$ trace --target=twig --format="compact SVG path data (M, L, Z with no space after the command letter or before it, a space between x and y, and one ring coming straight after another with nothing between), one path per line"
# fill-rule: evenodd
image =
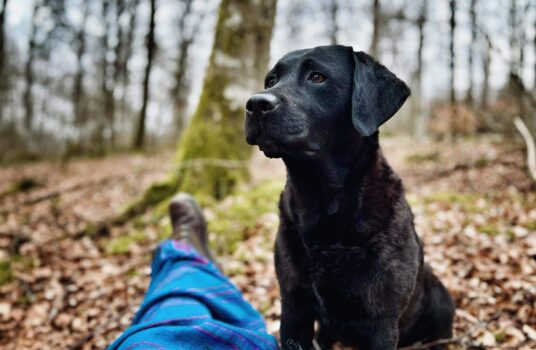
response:
M428 349L433 346L439 345L443 345L455 343L459 343L463 340L465 336L460 336L460 337L441 339L427 343L422 344L418 344L400 348L397 350L421 350Z
M531 134L529 130L523 121L520 117L516 116L513 120L515 126L522 136L526 144L527 148L527 165L531 176L534 181L536 181L536 147L534 139Z
M481 321L473 325L467 332L460 336L456 337L440 339L430 342L421 344L419 343L412 345L400 348L397 350L424 350L437 345L443 345L457 343L463 343L466 338L470 337L473 333L487 325L487 322Z

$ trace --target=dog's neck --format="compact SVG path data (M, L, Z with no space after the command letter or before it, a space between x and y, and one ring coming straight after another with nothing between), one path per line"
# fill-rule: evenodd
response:
M355 195L361 190L363 180L367 173L380 155L379 152L378 133L369 137L346 140L339 145L313 159L307 159L283 158L286 165L288 175L287 181L293 185L286 187L293 190L289 194L294 200L299 202L301 208L307 208L321 216L331 216L341 211L348 211L356 209L348 206L340 207L346 202L343 197Z

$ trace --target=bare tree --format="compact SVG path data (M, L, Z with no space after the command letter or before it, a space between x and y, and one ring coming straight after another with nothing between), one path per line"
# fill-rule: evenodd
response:
M536 17L535 15L533 26L533 47L534 55L536 58ZM533 69L534 77L533 88L533 92L536 93L536 61L535 59Z
M28 47L28 56L25 67L25 83L26 81L25 90L23 96L24 109L25 109L24 125L27 132L31 132L32 128L34 113L34 103L32 93L34 82L33 62L37 54L37 46L36 37L38 28L37 17L39 10L42 5L40 1L36 0L34 4L32 15L30 37Z
M102 17L104 28L104 32L101 38L101 75L102 111L102 119L99 121L101 126L97 131L98 133L97 137L100 149L104 148L104 141L105 132L106 130L109 138L109 145L113 148L115 140L114 115L115 103L113 93L113 83L110 77L110 69L111 65L108 59L111 50L110 46L111 36L111 4L109 0L102 0Z
M290 51L296 42L299 42L302 30L302 20L306 12L308 7L304 5L303 0L295 0L288 3L287 10L285 17L285 24L288 28L288 47Z
M449 60L450 82L450 102L453 107L456 103L455 84L455 60L456 56L455 47L455 41L456 19L456 0L449 0L450 16L449 24L450 28L449 35Z
M533 53L536 58L536 16L534 17L533 30ZM536 95L536 61L535 59L533 68L534 78L533 87L533 91ZM533 7L536 9L536 6Z
M137 9L139 4L139 0L130 0L128 6L127 11L129 15L129 20L128 29L126 33L126 37L124 40L123 56L119 62L120 67L119 68L121 80L120 84L122 88L122 92L120 105L121 115L124 116L126 112L126 94L130 81L130 73L128 69L128 64L133 52L134 33L137 26Z
M509 24L510 36L509 34L510 55L511 55L509 63L510 67L510 77L513 77L514 74L518 74L519 62L519 55L518 57L519 49L519 34L518 36L519 25L517 9L517 0L510 0L509 15L508 20Z
M414 98L412 98L412 128L414 133L417 133L419 124L418 121L422 116L421 106L422 94L422 83L423 63L424 57L423 57L425 38L425 30L428 14L428 0L421 0L418 17L415 22L418 32L417 65L413 75L413 92Z
M474 102L473 89L474 91L474 57L475 47L477 43L477 23L476 10L477 0L471 0L469 9L470 19L471 39L471 43L469 47L468 60L468 72L469 84L465 100L468 105L472 106Z
M74 124L79 130L79 136L78 143L79 148L83 142L83 128L87 122L86 113L86 109L84 105L84 95L83 84L85 73L83 62L83 58L86 52L86 28L85 30L88 15L89 7L88 3L84 1L83 18L80 28L76 31L75 38L77 65L77 69L74 78L72 96L74 115Z
M491 63L491 52L492 47L490 39L486 33L484 36L484 43L483 66L483 84L480 105L483 110L487 109L489 102L489 83Z
M186 113L188 93L188 85L187 66L190 48L193 41L194 34L197 30L197 28L193 28L190 33L186 33L186 26L187 20L191 14L192 10L192 0L183 1L184 8L179 19L178 28L180 39L178 44L179 50L174 73L174 84L170 91L170 94L173 101L175 126L177 130L177 135L181 134L184 128L186 120L185 112Z
M2 0L2 7L0 11L0 77L2 77L0 80L0 124L3 120L4 100L6 99L7 87L6 77L4 73L5 69L6 59L7 55L5 41L5 26L8 0Z
M328 7L329 23L328 30L330 42L333 45L337 44L338 42L337 38L339 29L338 24L338 20L337 20L339 9L338 1L336 0L329 0Z
M145 127L147 107L150 93L149 86L152 64L156 49L155 36L155 24L156 0L150 0L150 19L149 28L146 37L147 60L144 77L143 86L143 90L142 105L138 121L133 147L137 149L143 148L145 143Z
M525 66L525 53L526 39L527 41L526 34L526 20L527 16L519 15L518 18L518 22L517 27L518 25L519 39L519 59L518 76L523 77L524 70ZM526 14L529 13L531 0L525 2L525 6L522 10L522 14Z
M372 12L373 20L373 30L371 43L369 52L371 56L375 57L376 59L380 59L379 44L381 36L381 28L382 23L381 14L381 7L380 0L373 0Z
M0 73L4 65L5 47L5 21L7 10L7 4L8 0L3 0L2 3L3 5L0 11Z

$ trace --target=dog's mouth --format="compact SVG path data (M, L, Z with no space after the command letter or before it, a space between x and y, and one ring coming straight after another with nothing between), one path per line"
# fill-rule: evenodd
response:
M300 140L301 141L292 140L292 142L284 142L269 138L262 133L256 142L256 143L261 151L269 158L279 158L288 157L304 159L314 158L320 151L320 147L315 143L308 142Z
M251 145L257 145L262 152L269 158L281 158L288 157L304 159L308 159L317 156L320 151L320 146L314 140L309 129L305 123L297 121L291 122L282 118L280 114L274 114L263 116L258 116L246 111L245 132L247 142Z

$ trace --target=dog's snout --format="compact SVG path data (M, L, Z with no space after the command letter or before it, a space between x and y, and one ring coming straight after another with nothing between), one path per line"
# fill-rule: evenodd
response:
M262 94L257 94L251 97L248 101L246 105L246 109L248 112L259 113L265 113L275 109L278 103L277 97L273 95L268 93L260 93Z

